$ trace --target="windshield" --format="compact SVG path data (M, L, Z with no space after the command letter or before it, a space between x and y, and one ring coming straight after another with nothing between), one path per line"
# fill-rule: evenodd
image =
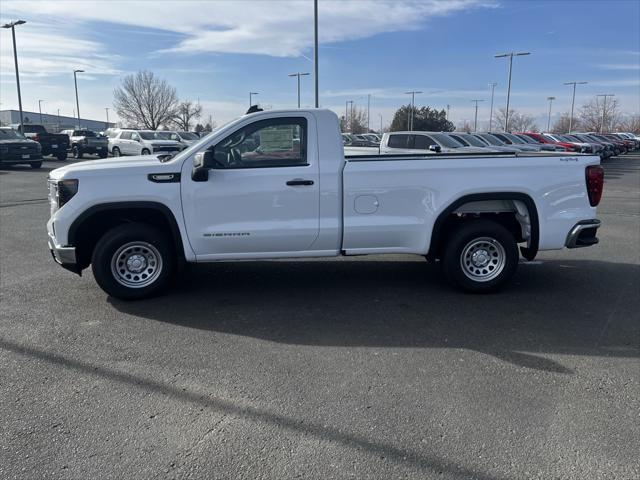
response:
M25 138L23 134L15 130L11 129L0 129L0 140L15 139L23 139Z
M533 144L537 144L540 142L538 142L531 137L528 136L524 134L516 134L517 137L522 140L526 143Z
M437 142L444 146L448 148L459 148L465 146L447 135L442 133L434 133L430 134Z
M459 137L470 145L473 146L481 147L485 147L488 145L487 144L481 141L481 140L474 136L469 134L460 134L456 133L456 136Z
M496 146L502 146L505 144L498 139L498 138L493 136L493 135L484 133L486 134L479 134L482 138L486 140L489 144Z
M169 135L171 135L167 132L145 131L139 131L138 133L141 138L145 140L156 140L160 139L169 140Z
M200 137L194 133L190 132L179 132L178 134L180 137L181 138L185 140L198 140Z
M513 134L509 134L505 133L504 135L513 142L517 144L522 144L526 143L525 141L518 137L518 136Z
M96 137L96 136L95 132L87 130L77 130L79 131L74 131L73 136L79 136L92 137Z

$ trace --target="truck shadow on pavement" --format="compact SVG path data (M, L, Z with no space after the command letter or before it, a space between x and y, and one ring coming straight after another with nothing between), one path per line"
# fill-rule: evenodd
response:
M640 297L638 293L639 265L580 260L568 261L557 260L522 264L511 285L499 293L490 295L469 295L451 289L443 281L438 266L419 261L384 261L339 260L335 261L278 261L205 264L191 267L188 275L183 275L166 296L137 302L124 302L110 298L112 305L123 313L183 326L297 345L361 347L466 348L491 355L516 366L570 375L573 371L547 355L574 355L640 357Z

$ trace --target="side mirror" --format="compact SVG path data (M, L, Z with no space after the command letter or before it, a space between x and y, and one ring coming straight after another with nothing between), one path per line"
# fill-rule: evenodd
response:
M192 172L192 179L195 181L201 181L199 182L207 181L209 176L209 170L215 167L216 163L213 150L209 149L204 151L199 152L194 156Z
M433 152L440 153L442 149L440 145L434 144L429 146L429 150Z

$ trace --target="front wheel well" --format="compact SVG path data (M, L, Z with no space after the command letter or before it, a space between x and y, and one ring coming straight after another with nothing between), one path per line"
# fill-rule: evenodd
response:
M106 232L120 225L128 223L139 223L153 226L166 234L174 247L177 255L183 260L184 252L180 234L175 218L168 208L162 206L121 205L117 206L94 206L78 218L71 227L69 233L69 244L75 246L78 265L82 270L90 265L93 252L96 245Z

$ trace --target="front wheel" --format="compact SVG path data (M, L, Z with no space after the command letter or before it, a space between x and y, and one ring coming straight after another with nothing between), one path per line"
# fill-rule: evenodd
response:
M112 155L115 157L119 157L121 156L121 152L119 148L117 147L113 147L112 151Z
M59 161L62 161L67 159L67 153L66 151L64 152L59 152L56 156Z
M73 147L72 153L73 151L73 157L76 159L80 159L83 157L83 153L81 149L80 148L76 146L77 147Z
M131 300L149 297L158 293L167 286L173 275L176 263L174 251L168 238L163 232L151 226L138 223L131 223L118 226L109 231L98 241L92 256L92 268L95 279L99 285L105 292L114 297L126 300Z
M476 293L487 293L498 290L511 278L516 271L519 259L517 244L513 235L503 226L490 220L481 219L470 221L462 224L449 235L443 258L444 273L448 281L454 285L466 291Z
M30 167L33 169L37 169L41 168L43 162L41 161L37 161L39 162L32 162L30 163Z

